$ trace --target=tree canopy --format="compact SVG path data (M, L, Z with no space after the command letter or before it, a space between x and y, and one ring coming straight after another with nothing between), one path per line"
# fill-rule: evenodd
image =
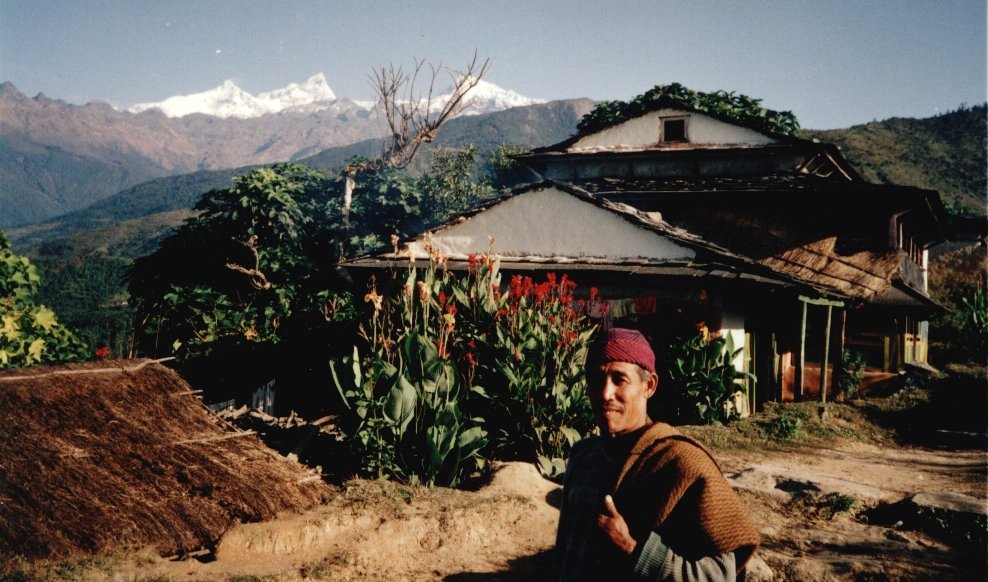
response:
M138 318L137 331L140 348L146 353L176 355L182 358L209 356L214 349L279 344L290 334L303 334L351 318L355 314L348 283L337 268L341 259L389 244L391 236L408 237L466 208L474 199L492 192L490 187L471 179L476 161L473 149L452 152L436 151L431 169L417 178L394 168L364 173L358 178L348 228L342 222L343 179L326 176L301 164L283 164L262 168L236 178L232 188L207 192L195 208L197 213L164 242L158 251L136 260L129 274L129 292Z
M676 83L666 85L658 85L629 101L602 101L582 119L577 128L579 135L590 134L615 124L663 107L678 107L700 112L731 122L735 122L758 130L795 137L800 136L800 125L795 115L788 111L776 111L761 107L761 100L732 92L722 91L707 93L693 90Z
M24 367L33 365L85 360L89 355L88 348L73 332L58 322L55 311L35 301L40 279L37 270L26 257L13 253L6 235L0 230L0 369Z

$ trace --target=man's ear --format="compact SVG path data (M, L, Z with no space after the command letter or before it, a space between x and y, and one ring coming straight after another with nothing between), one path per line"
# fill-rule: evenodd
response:
M646 398L653 396L657 389L659 380L657 373L650 373L650 374L646 382Z

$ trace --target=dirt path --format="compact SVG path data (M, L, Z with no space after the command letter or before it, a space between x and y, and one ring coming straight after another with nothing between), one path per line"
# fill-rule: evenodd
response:
M764 543L758 554L772 572L758 566L765 579L794 580L850 580L985 579L984 556L973 556L969 549L933 526L939 518L945 525L969 523L984 530L986 502L986 453L982 451L949 451L907 447L882 447L851 442L810 453L760 454L755 458L720 458L729 478L749 504L761 528ZM835 503L842 499L855 501L850 511L833 514Z
M198 559L168 560L146 556L115 568L124 579L227 580L235 576L253 576L273 580L538 580L546 577L558 513L553 501L558 498L558 486L539 477L531 465L506 464L496 474L491 483L476 491L427 490L373 481L350 481L331 502L303 515L289 516L270 522L238 526L225 534L212 554ZM986 456L984 451L948 451L845 443L825 450L788 453L719 454L725 473L749 506L763 536L763 546L751 568L749 580L943 579L984 578L984 562L972 564L969 551L917 526L911 515L923 511L910 501L918 494L927 494L926 508L951 501L954 517L959 509L980 511L983 519L986 500ZM834 494L855 500L851 511L832 515Z

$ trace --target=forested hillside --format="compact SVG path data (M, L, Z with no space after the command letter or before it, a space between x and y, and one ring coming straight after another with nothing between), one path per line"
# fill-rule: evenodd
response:
M956 110L942 115L923 119L896 118L859 125L846 129L803 132L809 137L836 144L848 159L861 173L865 179L875 182L914 186L939 191L947 207L952 213L970 216L985 216L986 209L986 104L971 107L962 106Z
M189 174L152 180L130 188L86 208L34 224L7 230L14 247L34 256L46 255L50 258L63 258L89 252L85 245L78 247L77 242L85 242L87 236L73 237L69 235L100 229L100 239L113 239L115 225L160 213L169 213L149 220L157 224L179 217L174 211L190 209L205 191L231 186L234 176L249 173L251 166L226 170L201 171ZM593 102L585 98L515 108L500 112L454 119L444 129L436 143L419 154L410 170L417 173L428 167L431 156L429 152L437 147L465 148L471 146L477 149L479 159L485 160L501 143L530 148L561 141L570 135L583 115L592 108ZM381 141L376 139L327 149L299 161L332 176L353 156L372 157L382 152ZM143 247L139 240L131 244L107 244L122 249ZM118 236L129 238L137 234L127 227ZM122 255L131 259L141 255ZM170 225L177 226L181 217Z

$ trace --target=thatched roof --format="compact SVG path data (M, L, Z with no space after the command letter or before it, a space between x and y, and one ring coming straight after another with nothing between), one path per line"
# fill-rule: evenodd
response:
M329 496L332 490L315 473L267 448L254 433L238 431L206 408L178 374L159 363L145 360L118 360L52 367L14 370L0 373L0 566L17 559L54 558L111 551L120 544L151 546L164 555L196 550L212 544L235 523L266 520L280 513L309 509Z
M828 237L821 240L801 245L764 259L763 263L778 271L834 289L845 295L869 301L876 295L887 291L894 277L898 274L902 260L901 251L892 251L881 253L864 251L848 256L842 256L835 252L836 237Z

